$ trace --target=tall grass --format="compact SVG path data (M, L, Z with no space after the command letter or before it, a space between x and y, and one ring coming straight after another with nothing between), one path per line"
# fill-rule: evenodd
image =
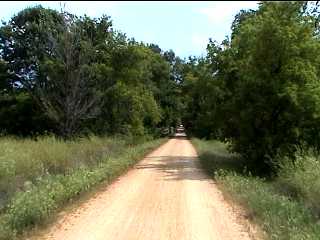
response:
M277 185L279 190L290 197L303 202L306 206L312 210L314 214L320 217L320 157L312 152L301 152L297 154L295 163L285 158L280 167L279 175L277 179Z
M133 145L131 141L128 142L122 139L116 138L104 138L92 137L88 139L82 139L75 141L64 142L52 137L41 138L37 141L29 140L22 140L10 138L4 138L0 140L1 149L0 172L1 192L5 195L0 216L0 239L14 239L14 237L25 229L34 225L44 222L60 207L66 202L71 200L76 196L103 181L111 182L115 178L124 172L131 166L137 162L144 154L162 143L164 139L155 140Z
M115 138L100 138L92 136L89 138L85 138L66 142L53 137L46 137L40 138L36 141L31 139L0 138L0 200L0 210L6 201L12 194L18 190L24 190L30 183L34 182L38 179L51 174L68 174L79 168L96 166L100 162L110 157L115 156L125 149L126 143L124 140Z
M284 163L279 170L279 176L273 179L266 179L253 176L246 170L244 161L237 155L228 154L224 144L214 141L204 141L197 139L191 140L197 149L201 163L205 170L214 177L222 190L247 209L254 221L258 223L266 233L267 239L282 240L314 240L319 239L320 233L320 226L319 215L315 210L319 205L320 199L319 188L320 170L317 158L311 155L301 155L296 164L288 161L283 161Z

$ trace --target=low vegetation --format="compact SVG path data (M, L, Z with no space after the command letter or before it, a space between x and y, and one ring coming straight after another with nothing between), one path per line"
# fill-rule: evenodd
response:
M201 163L204 168L210 175L214 177L222 190L247 209L252 220L259 224L266 233L267 238L277 240L285 240L289 239L298 240L304 239L313 240L319 239L320 233L320 217L319 206L320 196L319 192L320 176L320 170L317 158L309 153L301 154L297 163L282 165L279 169L279 176L272 179L267 179L252 175L246 168L245 161L238 155L228 153L227 145L217 141L207 141L196 139L192 140L198 152Z
M41 138L36 141L29 139L22 140L11 138L5 138L1 139L1 147L0 176L2 199L0 218L0 239L12 239L16 234L21 232L28 227L45 222L59 207L78 196L82 192L87 191L99 183L104 182L108 183L123 173L140 159L149 151L162 143L164 139L146 141L140 140L135 140L136 144L131 144L132 140L127 140L119 138L99 138L94 136L88 139L81 139L67 142L51 137L45 137Z

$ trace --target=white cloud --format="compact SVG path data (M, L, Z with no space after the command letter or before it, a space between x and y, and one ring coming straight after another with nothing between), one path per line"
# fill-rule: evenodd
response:
M206 6L193 10L198 14L205 16L212 30L210 37L214 40L220 42L225 39L225 37L230 35L231 31L231 25L233 21L236 14L242 9L257 9L259 3L255 1L246 1L242 2L238 1L226 1L224 2L208 2ZM208 43L208 36L207 41Z
M242 9L251 9L249 8L256 9L257 7L257 3L259 2L253 1L227 1L223 2L213 2L209 3L207 7L198 9L198 12L206 16L211 23L216 24L227 24L225 23L231 24L233 20L235 15Z

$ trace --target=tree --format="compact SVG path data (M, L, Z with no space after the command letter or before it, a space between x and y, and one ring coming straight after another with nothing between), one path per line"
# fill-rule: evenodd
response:
M231 28L232 33L231 34L231 39L232 39L238 34L239 30L240 27L243 22L249 18L254 16L256 12L256 11L253 10L252 9L248 10L239 10L241 11L237 14L236 15L232 23Z
M10 79L11 77L7 70L9 70L7 64L4 60L0 59L0 93L4 93L9 91L13 88L12 87L10 83Z
M110 103L109 111L108 111L111 116L110 127L111 133L120 133L126 135L143 135L149 132L147 130L153 130L156 125L160 120L160 109L151 92L142 86L130 86L130 87L126 84L119 81L116 85L109 89L108 100L109 105Z
M14 74L14 83L23 88L32 91L36 82L36 75L39 70L39 64L45 57L53 55L51 51L52 48L50 39L57 36L66 29L62 15L55 11L38 6L31 8L27 8L16 15L6 24L0 28L0 42L2 53L2 59L7 63L11 73Z
M240 153L247 161L249 168L261 172L269 172L274 169L275 157L279 154L284 154L294 158L294 153L298 147L306 143L310 146L317 146L319 142L319 110L320 105L319 63L320 42L315 36L315 27L309 16L303 13L304 2L265 2L260 5L258 12L245 14L241 21L237 21L234 34L230 44L218 51L213 47L209 53L213 69L217 69L216 76L219 80L225 96L219 108L224 111L223 137L232 143L233 151Z
M318 16L312 12L306 10L306 2L262 2L257 11L242 11L236 16L232 26L231 40L227 39L219 44L210 40L207 49L207 59L190 58L183 70L183 90L186 94L184 100L186 108L184 120L192 133L200 137L215 138L227 141L231 144L231 150L240 154L246 159L248 168L257 173L267 174L276 169L278 156L284 154L294 161L294 152L303 146L319 148L320 104L320 83L319 79L320 45L318 30L314 23Z
M86 16L79 18L66 12L61 13L40 7L28 8L20 12L1 28L1 49L3 61L7 64L13 79L13 86L21 91L26 91L51 120L60 135L67 137L81 132L84 120L96 116L100 107L101 92L111 85L110 73L111 57L110 53L123 38L121 34L113 33L112 24L107 15L97 19L91 19Z
M95 49L91 42L81 40L81 29L76 26L72 26L67 30L53 44L53 50L55 57L46 59L40 66L40 73L38 77L39 83L36 88L34 95L46 111L50 119L54 120L58 127L58 131L62 136L67 137L72 136L78 132L82 120L96 116L100 105L100 94L97 88L94 75L95 62L94 64Z

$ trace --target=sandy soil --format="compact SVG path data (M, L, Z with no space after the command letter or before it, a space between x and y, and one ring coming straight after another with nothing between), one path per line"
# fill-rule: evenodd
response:
M131 170L101 192L81 205L75 210L63 216L42 235L37 239L74 240L188 240L225 240L232 239L236 240L251 239L248 231L248 227L243 224L243 216L226 202L214 182L203 173L198 166L197 155L195 149L188 140L181 138L171 139L159 148L150 154Z

